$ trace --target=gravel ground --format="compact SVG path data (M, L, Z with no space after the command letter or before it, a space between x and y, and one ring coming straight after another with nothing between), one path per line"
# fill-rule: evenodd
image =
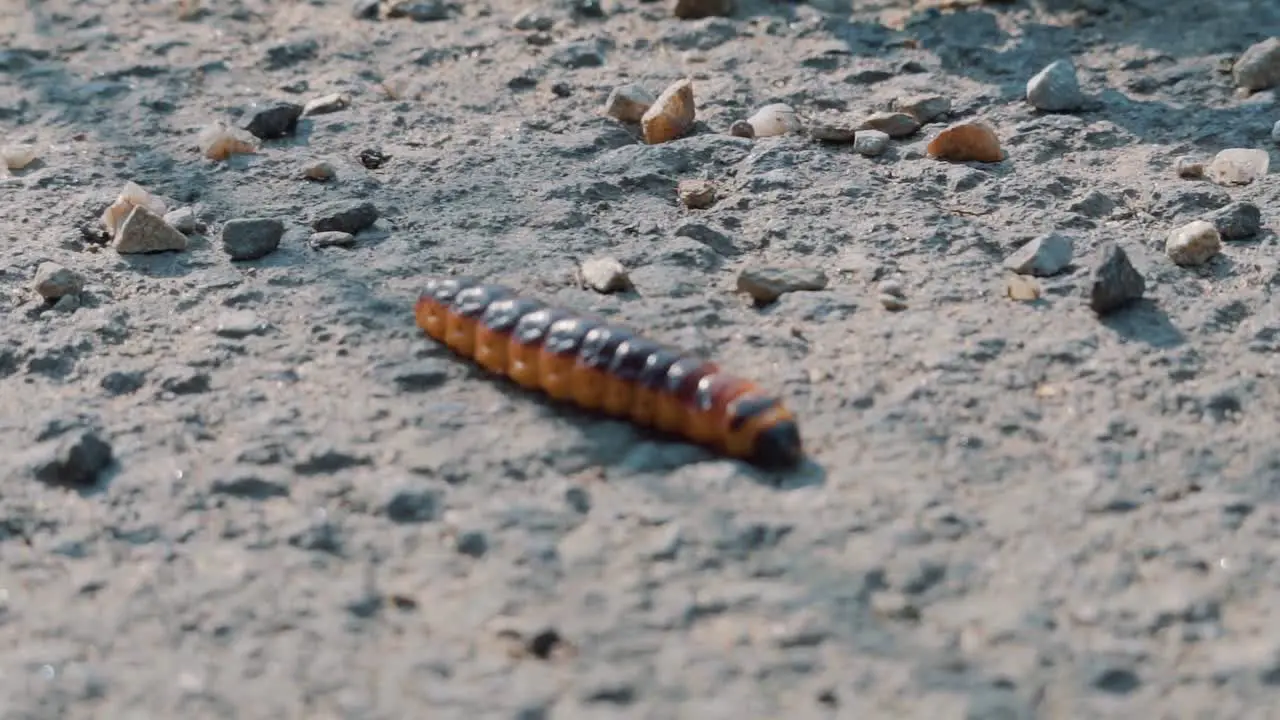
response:
M740 2L730 17L678 19L667 2L609 1L351 2L11 0L0 5L0 122L13 171L0 182L0 452L0 718L734 718L1280 718L1280 597L1276 353L1280 351L1279 182L1246 153L1234 172L1263 176L1232 184L1214 156L1233 147L1275 153L1280 51L1246 49L1280 33L1280 4L1261 0L1025 0L944 10L858 2ZM778 476L514 390L445 353L413 326L412 307L426 276L471 274L637 327L778 390L798 415L811 462ZM654 145L603 111L612 90L635 82L653 94L692 77L698 124L681 139ZM947 161L926 151L944 127L979 120L993 128L1006 157L997 163ZM904 116L876 116L898 138L853 131L868 117L931 95L951 109L915 130ZM801 130L748 140L729 128L777 102L795 109ZM579 284L578 263L608 258L625 267L633 289L601 293ZM215 160L202 153L202 130L219 121L258 150ZM138 210L109 238L101 217L130 181ZM715 191L709 207L685 207L677 185L700 179ZM824 124L849 129L848 142L818 141L805 133ZM739 286L768 285L781 296L753 303Z

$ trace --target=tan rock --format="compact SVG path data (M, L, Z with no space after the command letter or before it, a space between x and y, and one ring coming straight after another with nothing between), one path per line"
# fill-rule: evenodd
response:
M197 144L203 156L216 161L224 161L236 154L251 154L256 153L259 147L258 139L246 130L232 127L220 121L216 121L203 129L197 137Z
M1004 155L1000 142L993 129L983 121L964 121L951 126L940 132L926 147L926 151L929 155L938 159L961 162L972 161L995 163L1003 161Z
M659 144L680 138L689 132L693 127L696 117L695 103L692 80L685 78L670 84L641 118L641 126L645 142L649 144Z
M38 268L33 283L34 290L42 297L47 300L56 300L63 297L80 293L85 283L84 277L78 273L54 262L42 262Z
M1171 231L1166 240L1165 252L1172 261L1181 266L1199 266L1207 262L1222 250L1222 239L1217 229L1212 223L1202 220L1196 220Z
M712 205L715 201L716 191L715 185L707 180L692 179L679 181L677 188L677 193L681 202L685 207L693 209L703 209Z
M9 170L23 170L38 157L38 150L32 145L9 145L0 148L0 164Z
M1041 291L1039 283L1027 276L1014 274L1008 277L1006 281L1006 295L1013 300L1027 302L1040 299Z
M321 182L325 182L335 177L336 171L331 163L323 161L314 161L306 164L302 169L301 176L305 179Z
M125 184L115 201L105 210L101 220L108 233L114 236L118 232L119 228L135 206L145 206L158 216L163 216L167 211L166 203L162 200L135 183L131 181Z
M113 246L119 254L145 253L186 250L188 240L181 232L165 223L162 217L142 205L134 207L121 225L114 241Z
M350 97L342 93L334 93L327 95L315 98L307 102L304 106L303 115L306 116L330 113L344 109L350 105Z
M599 257L585 260L580 267L580 273L584 284L596 291L605 294L631 289L632 283L625 268L620 261L611 257Z
M1206 168L1206 173L1209 178L1220 185L1243 185L1248 184L1267 174L1269 170L1269 153L1264 150L1248 148L1233 148L1220 151Z
M611 92L606 102L605 109L606 114L622 122L633 123L639 123L656 100L652 93L640 85L634 83L617 87Z

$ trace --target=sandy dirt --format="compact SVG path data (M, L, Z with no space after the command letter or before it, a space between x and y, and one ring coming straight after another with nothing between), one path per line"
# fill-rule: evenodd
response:
M0 718L226 719L895 718L1274 718L1280 677L1280 446L1276 445L1280 182L1273 173L1241 186L1179 175L1177 158L1251 147L1277 156L1275 91L1239 92L1231 65L1251 45L1280 34L1280 4L1261 0L1036 0L910 11L897 3L740 1L731 17L679 20L665 1L402 2L420 17L361 16L347 0L0 1L0 125L6 146L32 145L40 157L0 182ZM411 307L428 275L466 273L635 327L775 389L798 414L810 461L794 472L771 475L680 442L518 392L446 353L414 327ZM804 135L735 138L728 129L770 102L857 122L922 93L950 99L951 111L874 155ZM655 146L601 110L614 87L637 82L653 94L685 76L694 81L698 125L685 138ZM147 190L188 223L184 251L118 253L100 218L128 181ZM341 107L301 117L293 133L223 162L201 156L198 134L215 120L240 128L272 102L306 103L338 92ZM1164 247L1169 231L1239 202L1261 214L1203 264L1176 265ZM952 122L988 122L1008 157L999 164L930 158L925 145ZM1026 101L1028 79L1059 58L1073 60L1085 100L1069 112L1041 112ZM1143 297L1099 315L1088 298L1112 242L1144 277ZM1006 258L1051 231L1072 239L1072 262L1049 277L1013 276ZM735 289L741 271L774 267L826 283L758 307ZM635 290L604 295L575 283L578 262L612 256L627 268ZM710 208L682 207L676 184L702 178L717 188ZM347 245L312 246L315 225L356 229ZM301 177L320 161L336 171L325 183Z

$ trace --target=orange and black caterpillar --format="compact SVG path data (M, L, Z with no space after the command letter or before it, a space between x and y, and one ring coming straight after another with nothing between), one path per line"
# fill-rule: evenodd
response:
M777 398L765 394L752 382L722 372L715 364L686 356L617 325L518 295L508 288L468 277L430 278L415 307L416 323L426 334L488 370L507 377L526 388L544 392L552 398L675 435L770 470L796 466L804 456L796 420Z

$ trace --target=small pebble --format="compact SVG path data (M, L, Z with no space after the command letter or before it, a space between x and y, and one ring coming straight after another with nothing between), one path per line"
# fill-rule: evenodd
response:
M48 485L82 488L93 486L102 472L115 461L112 445L92 430L78 430L49 441L38 450L39 454L31 470L37 480Z
M1186 179L1202 179L1205 175L1206 165L1203 160L1189 156L1181 156L1176 161L1175 168L1179 177Z
M1280 145L1280 120L1277 120L1273 126L1271 133L1271 137L1272 141L1278 145Z
M755 138L754 129L750 123L744 120L738 120L731 124L729 131L730 135L743 138L751 139Z
M1006 296L1017 301L1028 302L1038 300L1042 292L1039 285L1033 278L1015 274L1006 279Z
M0 165L9 170L23 170L38 157L38 152L34 146L28 145L9 145L0 148Z
M188 243L187 238L179 231L166 223L162 217L145 206L139 205L132 209L120 227L113 242L114 249L121 254L148 253L186 250Z
M1092 310L1101 317L1121 309L1142 298L1146 288L1146 279L1132 264L1124 250L1113 241L1108 241L1099 248L1097 258L1091 270L1089 286L1089 304Z
M80 293L84 286L85 280L83 276L55 262L42 262L39 266L35 275L33 286L34 290L42 297L47 300L57 300L63 297Z
M672 14L676 17L682 19L697 19L715 16L727 16L731 14L733 9L733 0L674 0Z
M838 143L847 143L853 141L859 128L858 123L854 121L846 114L834 110L821 113L810 119L807 129L809 136L815 140Z
M285 226L281 220L273 218L238 218L226 222L222 228L221 239L223 249L232 260L253 260L261 258L277 249L285 231Z
M659 144L680 138L692 130L696 115L692 80L685 78L673 83L664 90L641 118L641 126L645 142L649 144Z
M1265 90L1280 84L1280 37L1272 37L1255 44L1239 56L1232 69L1233 78L1238 87L1251 91Z
M314 249L320 249L328 247L351 247L355 245L356 241L355 236L351 233L339 231L325 231L312 234L309 240L309 245Z
M679 181L677 188L677 194L680 201L685 207L692 209L704 209L711 206L716 198L716 187L710 180L690 179Z
M244 128L258 139L276 139L294 134L303 109L301 105L289 102L272 102L254 112L252 117Z
M774 103L760 108L745 121L752 127L753 137L759 138L779 136L800 131L802 127L794 109L789 105L781 103Z
M518 30L525 31L550 31L554 26L554 18L535 8L530 8L518 14L513 20L513 27Z
M929 155L938 159L960 162L973 161L988 163L999 163L1005 158L1000 142L993 129L983 121L964 121L951 126L939 133L926 147L926 151Z
M334 231L356 234L374 224L379 218L378 210L372 202L353 200L338 200L319 205L314 209L311 222L312 229L317 232Z
M641 85L633 83L615 88L608 97L605 107L606 114L622 122L631 123L639 123L657 99Z
M1004 266L1018 274L1045 277L1052 276L1064 270L1072 261L1074 249L1074 241L1069 237L1055 233L1049 233L1035 238L1009 256L1004 262Z
M124 221L135 206L145 206L154 214L161 216L166 214L167 208L164 202L133 182L127 182L115 200L104 212L101 221L111 235L115 235Z
M378 20L379 8L382 0L353 0L351 7L351 15L354 19L361 20Z
M908 305L905 299L897 295L886 293L882 293L877 297L883 308L892 311L899 311L907 309Z
M394 0L386 5L385 16L389 19L407 18L416 22L433 22L447 20L450 16L450 4L444 0Z
M951 112L952 108L952 101L949 97L933 94L917 94L896 99L891 105L891 109L911 115L921 125L929 123L939 119Z
M1171 260L1181 266L1196 266L1203 265L1220 252L1222 247L1221 236L1213 224L1203 220L1196 220L1170 232L1166 240L1165 251Z
M315 161L307 163L302 169L301 176L304 179L320 182L326 182L335 177L336 171L334 167L331 163L323 161Z
M855 134L853 146L854 151L861 155L868 157L875 157L883 154L889 148L890 136L881 130L861 130Z
M619 260L610 257L589 258L581 263L580 270L581 276L585 285L598 292L604 294L632 289L632 283L625 268Z
M1047 66L1028 81L1026 87L1026 98L1029 104L1040 110L1051 112L1066 112L1080 109L1084 104L1085 98L1080 88L1076 69L1069 60L1058 60Z
M213 331L216 336L231 339L242 339L251 335L260 334L267 327L254 312L247 310L238 310L224 313L217 320Z
M220 121L216 121L203 129L197 137L197 145L200 151L205 157L217 161L224 161L236 154L252 154L257 152L258 148L257 140L253 135L246 131L231 127Z
M1267 174L1269 169L1269 153L1265 150L1246 148L1231 148L1219 152L1210 163L1206 173L1209 178L1221 185L1243 185L1248 184Z
M910 136L919 130L921 125L913 116L904 112L877 112L866 118L858 128L860 130L877 130L885 133L891 138L902 138Z
M745 269L741 271L737 279L737 290L751 296L757 304L762 305L774 302L783 294L801 291L817 291L826 288L828 280L826 275L821 269L811 268L765 266Z
M305 104L303 110L303 116L309 116L330 113L342 110L349 106L350 102L349 96L341 93L335 93L315 98Z
M168 224L185 235L188 235L202 231L204 228L196 216L194 209L190 207L182 207L171 211L165 214L163 219Z
M1255 203L1244 201L1237 201L1224 206L1205 215L1202 219L1212 223L1224 240L1239 240L1252 237L1261 232L1262 228L1261 210Z

